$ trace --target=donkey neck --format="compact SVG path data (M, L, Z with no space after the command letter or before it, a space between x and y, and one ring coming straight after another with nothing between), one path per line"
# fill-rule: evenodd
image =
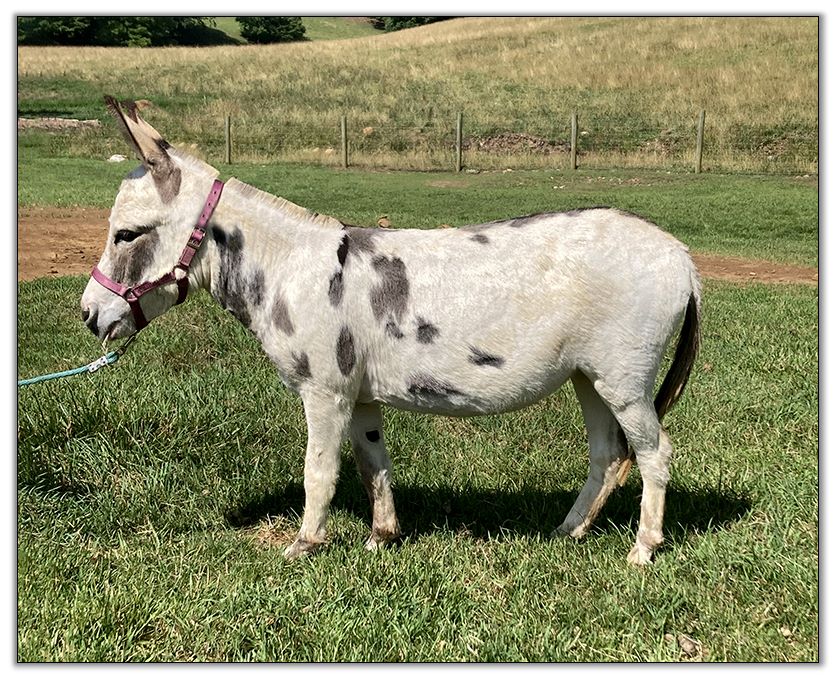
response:
M206 290L225 308L233 313L241 322L256 331L258 310L264 306L266 290L273 289L278 282L292 278L297 272L300 249L306 249L312 260L321 249L331 250L331 243L342 238L343 224L332 217L316 214L291 202L256 189L233 178L226 183L220 202L210 223L207 252L203 258L197 283Z

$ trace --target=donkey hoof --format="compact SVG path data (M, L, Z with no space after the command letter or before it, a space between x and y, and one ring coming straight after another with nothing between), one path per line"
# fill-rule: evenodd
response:
M384 547L387 543L380 540L373 535L367 539L364 546L365 550L370 551L376 551Z
M634 546L628 555L627 559L629 563L639 566L650 564L657 549L664 543L664 539L660 531L644 530L640 529Z
M389 532L385 533L377 531L373 531L369 538L365 543L365 549L368 551L376 551L385 547L399 538L401 533L397 532Z
M653 552L644 545L636 544L631 550L627 556L627 560L630 564L641 567L650 564L652 561Z
M293 543L284 550L283 555L288 561L293 560L311 553L318 549L323 544L308 541L303 539L296 539Z
M580 539L587 535L588 529L584 524L576 525L569 524L564 522L551 533L551 538L567 538Z

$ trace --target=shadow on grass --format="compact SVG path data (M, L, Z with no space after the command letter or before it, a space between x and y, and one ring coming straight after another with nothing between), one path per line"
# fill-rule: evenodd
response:
M25 118L73 118L75 112L67 109L47 108L27 108L22 110L18 108L17 116Z
M394 490L396 508L404 535L419 536L444 531L466 531L475 539L499 538L540 535L546 538L561 523L574 502L577 492L524 487L516 490L468 489L459 490L449 487L429 487L421 485L397 485ZM678 541L690 534L711 531L742 518L751 508L749 498L732 492L709 488L685 489L670 485L667 493L665 531L668 540ZM270 516L292 517L301 514L304 506L304 489L299 483L290 485L227 510L225 519L232 527L249 527ZM617 528L637 529L641 490L638 483L629 483L613 495L597 521L595 531L604 533ZM370 508L364 491L357 479L341 478L332 508L353 513L370 522Z
M18 489L23 488L39 492L47 493L64 498L73 498L78 499L92 496L97 492L97 488L92 484L68 476L61 471L54 471L45 464L37 470L18 468Z

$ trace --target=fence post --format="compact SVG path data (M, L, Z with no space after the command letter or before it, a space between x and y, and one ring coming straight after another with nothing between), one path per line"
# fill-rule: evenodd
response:
M347 120L346 115L341 115L341 134L342 156L342 162L343 168L348 168L348 150L347 127Z
M695 158L695 173L701 173L703 147L705 116L705 110L702 109L699 115L697 129L696 151Z
M232 144L231 135L231 117L228 113L225 117L225 162L227 165L231 164L231 160L232 154L231 149Z
M570 152L570 169L575 170L577 169L577 147L578 125L578 119L577 112L573 111L571 118L571 132L570 141L571 145Z
M456 173L461 172L462 168L462 138L463 116L462 112L457 113L456 136Z

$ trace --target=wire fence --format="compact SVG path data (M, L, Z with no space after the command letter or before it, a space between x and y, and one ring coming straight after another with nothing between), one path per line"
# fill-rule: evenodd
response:
M335 115L333 125L290 125L254 137L245 122L229 121L230 135L207 138L202 145L211 157L231 162L300 161L347 167L477 171L482 169L551 167L556 169L640 167L700 171L749 171L769 173L816 173L818 169L817 128L811 125L780 126L762 129L745 127L716 129L711 124L710 113L696 111L692 118L652 123L579 115L568 114L551 118L550 123L512 125L468 131L466 114L458 116L458 123L443 124L436 121L419 126L391 123L377 124Z
M453 171L474 171L513 168L589 169L646 168L669 170L811 174L818 172L818 124L792 123L766 127L714 124L710 112L695 111L689 118L655 121L566 112L538 122L522 122L470 128L466 111L450 121L433 120L422 125L369 122L357 117L336 116L328 123L287 122L277 125L274 119L226 118L213 126L204 122L200 130L185 131L185 135L199 137L195 142L173 139L212 164L236 164L294 162L343 167ZM105 153L118 147L119 140L103 127L78 131L74 140L55 138L55 150L76 154Z

